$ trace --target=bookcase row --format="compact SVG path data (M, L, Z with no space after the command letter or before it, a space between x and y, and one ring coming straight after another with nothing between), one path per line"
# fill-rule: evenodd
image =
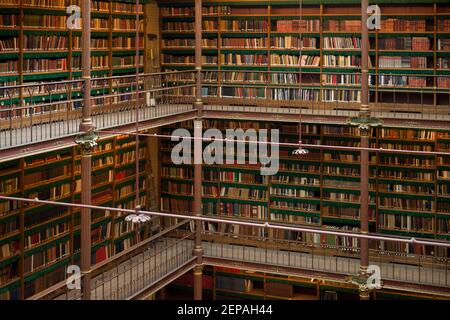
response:
M360 211L359 199L360 191L359 151L323 150L308 148L309 154L302 157L294 157L290 154L295 147L281 147L279 153L279 171L273 176L263 176L259 171L261 164L251 164L249 158L249 150L245 149L245 162L232 164L204 164L202 172L202 214L220 216L235 219L269 221L281 223L313 225L325 227L359 227ZM435 155L397 154L389 152L370 153L369 202L369 217L371 231L414 236L448 239L450 215L449 184L446 157ZM161 144L161 210L171 212L193 213L193 167L188 164L174 165L171 159L174 142L162 139ZM402 150L431 151L448 151L448 133L443 130L383 127L371 130L371 147ZM349 126L304 123L302 127L303 143L358 147L360 142L358 128ZM227 120L209 120L204 120L204 129L215 128L224 131L229 128L279 130L281 142L298 143L298 125ZM205 231L222 232L217 223L204 223ZM163 127L163 133L170 135L176 127ZM254 231L242 228L233 232L238 235L247 230L252 236ZM192 130L192 122L185 122L180 126ZM402 246L398 253L411 253ZM420 252L426 252L427 248L423 247ZM447 256L445 249L440 254ZM184 154L190 159L192 154Z
M80 242L80 209L59 206L25 203L21 204L13 200L4 201L0 201L0 295L2 299L28 297L60 281L60 269L79 260ZM18 160L0 163L0 185L1 193L45 200L79 203L81 198L81 172L80 151L77 146L52 152L30 156ZM114 206L118 208L134 209L137 203L135 198L136 156L134 137L118 136L100 141L92 156L92 203L101 206ZM127 248L136 243L137 239L144 239L154 232L157 225L157 220L142 229L136 230L131 223L125 222L123 213L106 210L92 210L91 217L92 264L96 264ZM147 140L141 138L138 156L140 160L139 195L139 204L144 210L149 202L146 180L149 160L147 156Z
M0 83L2 87L24 84L47 84L51 81L81 79L81 30L67 28L67 6L72 5L82 6L80 0L71 1L61 0L54 1L22 0L18 1L0 0ZM142 1L139 7L140 17L140 29L139 46L141 50L139 60L135 58L135 32L136 26L135 15L136 5L127 1L116 0L110 1L96 1L91 1L92 12L91 25L92 30L91 37L91 66L93 77L98 77L130 74L135 72L136 63L140 65L142 72L145 66L144 55L145 43L144 6L147 1ZM13 91L0 90L0 105L5 106L18 106L21 100L26 103L66 100L70 94L62 88L62 94L57 98L44 91L40 97L30 98L26 89ZM66 108L63 103L53 109ZM20 111L14 111L9 115L14 117ZM74 96L81 97L81 91L77 91Z

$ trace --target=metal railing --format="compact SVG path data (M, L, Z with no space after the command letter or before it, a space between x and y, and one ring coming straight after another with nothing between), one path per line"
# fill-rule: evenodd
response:
M354 116L358 114L360 103L360 73L338 73L295 71L204 70L202 74L202 95L204 99L205 110L289 114L298 114L300 109L304 115ZM31 83L9 86L0 88L0 150L7 148L73 135L79 132L83 99L83 80L72 80L68 81ZM97 129L104 129L131 123L135 121L136 108L139 108L139 120L143 121L181 113L192 110L195 93L195 70L142 74L139 78L139 104L136 95L136 75L95 78L91 80L92 117ZM403 74L371 74L370 103L373 115L382 118L450 120L450 90L447 85L450 81L450 76Z
M309 115L354 116L358 114L360 105L360 86L361 76L360 72L348 73L297 71L279 71L275 69L270 71L237 70L203 71L203 93L205 105L205 110L213 110L237 112L277 113L284 114L298 114L301 105L302 114ZM370 105L373 115L382 118L418 119L439 120L450 120L450 76L414 74L395 74L375 73L370 75L369 93L370 97Z
M83 100L83 80L77 80L67 81L36 83L12 86L0 88L0 149L8 148L78 134ZM95 78L91 79L91 110L93 121L97 129L104 129L132 123L136 121L136 107L139 111L139 120L143 121L181 113L192 110L193 106L194 84L182 80L192 71L181 71L180 72L141 74L139 82L139 102L137 99L135 75Z
M165 237L159 238L149 243L145 250L138 254L131 257L125 261L112 267L96 276L91 280L92 287L91 300L119 300L130 299L150 287L194 260L192 253L194 246L192 241L185 240L193 235L187 235L180 239ZM78 300L82 298L82 292L78 289L68 290L55 298L57 300Z
M346 246L287 240L276 240L265 237L238 236L228 233L215 233L209 232L204 236L213 235L221 241L203 241L204 257L218 258L232 261L243 262L282 267L347 275L352 274L357 274L359 270L359 248ZM377 249L370 249L370 265L375 265L380 268L381 280L389 280L401 282L442 287L450 287L450 264L447 258L443 258L433 255L409 254Z

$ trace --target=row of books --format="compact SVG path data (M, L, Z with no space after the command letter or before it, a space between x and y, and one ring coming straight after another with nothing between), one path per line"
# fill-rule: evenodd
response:
M361 76L358 74L323 74L322 77L323 82L327 84L336 84L343 85L356 84L360 84L361 80Z
M317 204L302 202L290 201L287 199L283 201L278 200L276 201L271 201L271 207L278 209L285 210L305 211L308 212L319 212L320 210L320 206L321 205Z
M45 189L29 193L27 197L34 198L38 198L44 200L55 200L60 199L63 197L70 195L71 191L71 184L69 183L65 183L58 185L49 187L48 189Z
M100 184L102 184L106 182L112 182L114 177L112 168L108 170L102 171L98 173L93 174L92 177L92 186L96 186ZM79 182L81 183L80 179Z
M4 61L0 61L0 74L18 73L18 61L16 60L8 60Z
M450 234L450 219L437 219L436 227L436 231L439 233L446 234Z
M8 200L0 202L0 216L8 214L18 209L19 208L19 204L18 201L11 200Z
M192 179L193 177L193 169L189 167L187 168L180 167L166 166L162 166L161 171L162 178L163 177L173 178L188 179Z
M222 47L226 48L228 47L249 48L267 48L267 38L222 38Z
M387 19L381 19L381 31L386 32L427 32L427 20L423 19L416 19L412 20L406 19L389 18Z
M42 267L49 264L61 259L69 255L70 253L70 245L68 239L67 241L55 245L41 251L28 256L25 256L24 261L24 272L27 273L31 272L38 268Z
M428 68L427 57L418 57L398 56L383 56L379 58L378 63L380 68L406 68L423 69Z
M51 59L44 58L42 59L23 59L23 71L28 73L37 72L63 71L68 69L67 58Z
M0 267L0 285L2 285L9 282L15 278L18 277L19 273L18 263L17 261L7 266ZM6 295L5 293L1 293L0 296L0 300L6 300L10 298L6 296L9 291L6 291Z
M320 190L299 189L295 188L283 187L277 187L271 186L270 189L270 194L276 196L280 196L298 198L320 198Z
M188 213L192 213L193 211L193 202L189 200L180 199L176 199L168 197L161 197L161 210L165 212L169 212Z
M378 41L378 48L381 50L430 50L430 38L426 37L400 37L396 38L380 38Z
M412 216L384 214L380 214L379 223L380 227L393 230L398 229L405 231L433 232L433 218Z
M51 168L44 168L41 170L30 173L25 173L23 182L25 186L35 184L39 182L43 182L47 180L50 180L54 178L66 176L70 175L71 171L71 167L68 163L66 165L50 167Z
M437 50L444 51L450 51L450 39L443 39L439 38L437 41Z
M390 156L392 157L384 157L380 158L380 164L386 165L388 164L390 165L403 166L430 167L435 165L434 159L427 159L419 158L407 157L409 158Z
M14 240L14 241L7 243L2 244L0 247L0 259L4 259L9 257L13 255L19 251L19 240Z
M265 65L268 63L268 59L267 55L259 54L234 54L231 53L227 54L220 54L220 64L239 65L247 64L260 65Z
M301 48L306 49L316 49L320 46L319 42L320 42L318 38L314 38L304 37L300 38L299 36L282 36L278 37L271 37L271 48L278 48L297 49Z
M337 247L341 250L346 251L357 252L360 245L359 242L360 242L358 238L347 236L330 235L321 235L321 239L324 244L331 247ZM354 232L359 232L359 227L344 226L340 227L336 226L326 226L326 229L331 230L349 231Z
M19 44L18 37L10 37L8 38L0 38L0 49L2 52L9 51L14 51L19 50Z
M189 184L181 183L170 181L163 181L161 185L161 191L167 193L173 194L192 195L193 193L193 184Z
M120 154L116 154L116 160L115 158L116 163L123 165L123 164L135 162L136 158L136 152L135 150L131 150ZM145 148L140 147L138 153L138 158L140 159L144 159L145 157Z
M163 39L163 47L167 48L176 47L184 47L191 48L195 47L195 39L187 38L178 38L174 39ZM202 47L207 47L216 48L218 42L217 38L210 39L208 38L203 38L202 41Z
M279 174L277 175L272 177L272 181L271 179L272 184L277 183L293 185L319 186L321 181L317 178L306 177L287 175Z
M18 15L16 14L3 14L1 15L0 16L0 26L5 27L16 27L17 25L18 19Z
M320 32L320 19L304 19L302 20L277 20L272 27L272 31L277 32Z
M174 22L170 21L168 22L163 22L161 28L162 31L169 32L179 32L194 31L195 26L193 22L189 22L185 21L181 22ZM203 20L202 23L202 30L207 31L216 31L218 28L218 24L216 20Z
M220 202L220 214L226 216L234 216L250 218L257 219L268 219L268 206L233 203L228 203Z
M379 203L380 207L391 208L419 211L433 211L434 209L433 202L428 200L412 199L401 198L383 197L379 197Z
M436 131L432 130L422 129L412 129L384 128L380 128L380 138L390 138L406 140L432 140L436 139L437 135L436 136Z
M56 8L64 8L66 3L65 2L67 1L61 0L23 0L22 3L25 6L37 7ZM92 5L92 0L91 3Z
M320 223L320 218L318 217L309 217L292 214L286 213L272 213L271 211L270 216L270 220L273 221L285 223L291 223L302 224L311 225L311 224L315 225L319 225Z
M379 185L379 189L377 189L381 192L385 192L390 193L390 192L401 193L406 193L427 194L432 195L436 192L434 186L422 185L416 185L414 184L410 185L406 184L390 183L380 183ZM442 186L447 186L445 185L439 185Z
M339 56L333 55L324 55L323 58L324 66L333 67L359 67L361 63L361 58L358 56L348 55L350 56L340 55ZM369 67L372 67L371 66L369 62Z
M69 224L66 220L66 222L60 223L57 224L34 233L24 237L24 244L25 248L29 248L39 244L66 232L69 230Z
M184 6L182 7L161 7L160 10L162 16L194 16L195 12L193 7ZM219 14L226 15L231 14L231 6L207 6L202 7L202 15L215 15Z
M267 184L268 182L268 178L267 176L263 176L257 173L250 173L239 171L240 172L234 171L221 171L220 174L220 181L229 182L251 183L254 184ZM214 179L209 179L212 180Z
M442 69L450 69L450 58L442 57L441 57L437 59L437 68Z
M359 202L359 195L357 194L342 192L329 192L325 191L324 193L323 191L323 199L344 202L351 202L356 203L354 202Z
M112 26L113 30L121 30L119 31L126 30L131 30L135 31L137 26L138 28L139 26L139 30L144 30L144 25L143 20L140 20L140 21L139 25L136 25L136 20L132 19L114 18L112 20Z
M195 62L195 56L193 55L186 56L184 55L176 55L164 54L163 57L163 63L170 64L194 64ZM216 56L202 56L202 63L205 64L217 64L218 62L218 57Z
M266 32L268 29L268 21L260 19L248 19L244 20L221 20L219 24L220 31L233 31L254 32ZM204 29L207 30L209 29Z
M252 189L248 188L232 187L222 187L220 191L220 196L223 197L239 198L246 199L250 199L263 200L267 198L267 190L263 189Z
M326 89L328 90L323 90L322 100L326 102L334 102L338 101L343 102L360 102L361 100L361 94L359 90L336 90Z
M50 15L43 15L27 14L23 16L22 26L27 27L37 27L42 28L40 27L51 28L59 28L61 29L66 28L66 17L64 16Z
M134 192L135 192L135 183L134 183L124 186L115 189L115 195L116 199L117 199L130 195ZM139 184L139 189L145 189L145 179L143 180L141 180Z
M450 19L438 19L437 22L437 30L440 32L449 32L450 30Z
M361 30L361 21L359 20L337 20L329 19L331 20L326 20L324 23L324 30L333 32L334 31L341 31L356 32L360 32Z
M19 182L19 177L11 177L9 178L2 178L2 180L0 182L0 193L3 194L11 193L19 190L20 187Z
M115 49L131 49L135 50L136 45L135 42L135 37L121 36L114 36L112 39L112 48ZM139 47L143 49L143 37L139 37Z
M323 48L326 49L357 49L361 47L361 39L356 37L324 37L323 42Z
M437 79L436 84L438 88L450 88L450 77L437 77Z
M115 13L123 13L136 14L136 10L137 11L141 14L143 13L143 5L141 4L140 3L136 9L136 4L131 3L117 2L112 2L112 12Z
M428 82L426 77L412 76L408 76L386 75L379 75L378 78L379 79L378 84L381 86L401 86L422 87L426 87L428 86Z
M301 55L301 56L285 54L281 55L276 54L272 54L270 57L270 61L271 65L283 65L306 66L319 66L320 62L320 56L305 55Z

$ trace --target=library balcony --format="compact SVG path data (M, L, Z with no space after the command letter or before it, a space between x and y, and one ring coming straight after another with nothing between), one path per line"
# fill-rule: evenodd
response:
M84 84L82 80L72 80L70 81L35 83L0 88L0 150L32 144L76 135L79 131L82 109ZM165 73L144 74L139 77L139 102L136 102L137 92L136 79L135 75L95 78L91 79L91 116L97 130L103 130L113 128L122 128L136 122L137 116L141 125L145 127L145 121L161 119L186 113L193 110L192 98L194 87L193 83L182 81L190 72L169 72Z
M358 116L360 104L360 74L310 73L294 71L251 71L236 69L237 70L202 71L202 89L205 117L220 118L224 116L253 119L258 117L291 121L295 121L300 110L304 120L345 122L349 117ZM191 70L143 74L139 78L139 100L137 104L136 79L134 75L97 78L91 80L92 119L98 130L124 128L136 122L136 115L145 130L147 121L164 120L179 114L179 121L192 119L195 90L195 72ZM73 80L47 83L33 83L3 87L0 91L0 150L73 136L79 132L83 99L83 80ZM399 124L403 126L417 126L422 121L433 121L440 124L450 120L450 90L439 76L427 76L372 74L370 78L370 105L373 116L383 119L386 124Z
M203 241L205 264L228 266L236 268L270 271L275 273L280 272L284 274L300 275L331 280L344 281L346 276L357 274L360 266L359 253L359 248L347 245L336 245L284 240L275 240L264 237L256 237L246 236L244 241L242 236L238 238L232 234L214 234L210 232L205 238L214 237L216 241ZM405 287L416 285L429 288L434 287L439 291L450 292L450 264L446 258L441 259L435 255L407 254L372 248L370 252L370 264L380 267L381 279L384 286ZM343 244L348 244L349 237L340 237ZM220 237L223 241L217 241Z
M357 116L360 108L361 76L359 72L345 74L332 72L308 71L308 67L299 72L299 67L294 67L290 70L275 67L270 71L250 71L233 67L232 70L204 71L203 97L205 113L226 112L239 113L253 118L259 114L272 114L281 119L286 119L294 114L299 114L299 100L301 100L301 113L306 122L308 119L321 121L319 117L324 116L323 120L345 120L349 117ZM428 75L403 74L397 70L395 74L369 74L370 105L373 116L384 119L386 123L402 123L406 125L417 124L413 121L446 121L450 120L450 91L448 85L449 77Z
M91 270L93 276L91 280L91 300L125 300L134 299L142 294L147 295L158 290L178 277L193 268L195 258L192 254L193 246L192 241L187 241L191 233L182 238L174 238L163 236L174 228L170 228L145 240L131 248L120 253L94 266ZM58 300L77 300L82 299L82 293L80 289L69 289L65 280L27 299L32 300L47 300L51 299ZM181 222L178 227L186 222Z

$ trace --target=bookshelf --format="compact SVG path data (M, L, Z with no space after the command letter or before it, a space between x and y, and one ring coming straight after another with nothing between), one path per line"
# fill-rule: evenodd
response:
M360 172L359 155L358 151L309 149L309 154L299 158L290 155L294 147L281 146L279 151L280 161L278 173L272 176L260 176L259 165L252 165L247 162L243 164L228 165L204 164L202 186L203 214L248 221L256 220L286 224L303 225L351 231L358 231L360 226L359 209ZM381 152L370 154L369 196L369 231L388 234L441 239L449 239L449 160L433 155L409 155ZM193 167L189 165L174 165L169 157L174 142L163 139L161 143L161 183L163 187L161 197L162 211L193 213ZM408 150L449 151L449 135L445 130L410 128L383 127L371 130L370 145L376 148ZM270 230L268 235L253 227L233 227L211 223L203 223L204 232L214 238L216 233L232 233L244 242L246 237L268 237L273 239L302 241L306 244L325 245L331 248L342 245L344 253L356 254L359 246L357 239L313 235L300 232L276 231ZM343 125L304 123L302 127L303 142L309 144L323 144L331 146L359 146L358 128ZM298 125L284 123L206 119L203 129L216 128L224 132L228 128L279 129L281 142L298 143ZM448 251L425 246L393 245L381 242L372 242L371 248L387 255L434 254L439 257L448 258ZM175 128L183 127L192 130L192 122L185 122L178 126L162 127L162 133L170 135Z
M13 201L4 201L0 205L0 299L26 298L56 283L65 279L65 267L70 264L76 264L80 258L80 209L37 204L20 204ZM79 203L81 196L80 149L76 146L43 154L28 156L23 159L0 163L1 182L0 187L2 194L13 195L64 202ZM92 202L96 205L131 209L135 208L134 184L135 180L135 138L128 136L118 136L101 140L92 155ZM136 231L131 224L124 222L124 216L119 212L112 213L107 210L92 210L92 263L96 264L125 249L137 242ZM143 208L148 208L149 200L146 180L150 158L147 153L147 139L143 137L140 141L140 203ZM145 239L154 232L157 221L140 229L140 239Z
M69 29L66 25L67 15L66 11L67 1L63 0L46 1L34 0L15 0L13 7L10 0L0 0L0 82L2 86L22 84L44 84L50 81L81 79L81 30ZM146 62L144 56L146 48L144 21L146 17L144 6L149 1L143 0L140 5L141 19L141 41L140 45L141 53L139 61L135 61L135 4L125 0L92 0L91 39L92 78L119 75L133 74L137 62L141 67L143 73ZM61 105L56 107L62 110L68 107L63 103L69 93L74 97L80 97L82 93L80 88L73 87L70 93L61 88L65 95L51 95L42 87L42 92L35 92L31 94L23 89L8 95L4 92L0 92L0 106L14 106L29 105L37 102L62 101ZM122 90L110 81L108 85L102 84L102 94ZM81 0L72 0L69 4L81 6ZM92 96L100 94L94 85ZM77 108L76 103L69 108Z
M236 300L359 300L358 292L347 284L335 282L326 282L318 279L304 278L299 276L274 274L258 271L245 270L234 267L205 266L203 270L202 285L204 299L209 300L227 300L231 299ZM180 277L170 284L166 289L166 296L170 299L183 297L187 299L192 295L193 285L193 273L189 272ZM400 291L387 289L383 288L371 294L371 299L375 300L394 299L433 299L433 297L420 294L413 294L409 293L406 295Z
M203 70L216 72L217 86L203 85L205 103L219 103L214 98L224 98L221 103L227 103L226 98L251 98L271 100L284 105L292 100L357 103L361 100L357 90L360 86L360 7L350 1L343 0L333 4L324 1L304 2L301 13L297 1L262 1L255 3L231 1L208 1L203 3ZM415 100L427 105L443 107L449 103L446 91L450 79L449 64L450 6L443 1L413 1L406 9L403 3L379 4L382 14L381 29L370 31L370 99L371 103L402 104L412 105ZM194 15L192 2L160 2L161 38L161 61L163 70L179 70L193 66ZM298 78L293 82L282 80L288 77ZM298 82L302 83L303 90L298 89ZM236 82L230 83L230 78Z

